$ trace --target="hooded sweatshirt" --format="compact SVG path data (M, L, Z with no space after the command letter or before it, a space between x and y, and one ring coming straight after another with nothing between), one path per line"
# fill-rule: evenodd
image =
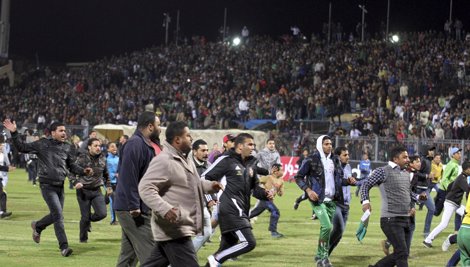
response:
M334 165L331 152L329 154L325 154L322 146L323 140L326 135L322 135L317 139L316 146L318 152L319 152L324 170L325 182L325 198L332 200L334 198L335 192L334 169Z

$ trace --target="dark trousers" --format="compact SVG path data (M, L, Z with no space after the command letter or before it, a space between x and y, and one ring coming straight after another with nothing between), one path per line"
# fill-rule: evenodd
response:
M276 206L273 201L271 201L259 200L258 204L256 206L250 213L250 219L259 215L264 211L267 209L271 214L270 219L269 227L269 231L273 232L277 232L277 226L280 216L280 212L278 208Z
M377 262L375 266L380 267L384 266L384 267L388 266L407 267L408 265L409 248L407 244L410 239L411 232L410 217L385 217L380 219L381 228L384 233L394 248L394 252L383 258Z
M91 222L99 221L105 218L107 214L105 200L100 187L92 190L81 188L83 189L77 189L76 192L78 202L80 209L81 214L80 227L80 240L84 241L88 239L88 231L90 227ZM94 213L91 213L91 207L93 207Z
M125 267L136 266L138 261L141 263L146 261L146 260L150 255L154 247L155 241L154 243L150 220L150 216L146 215L142 215L144 221L142 225L137 226L135 221L128 211L116 211L116 214L122 228L121 249L118 261L116 265L118 267Z
M0 179L0 211L6 212L7 210L7 195L3 189L3 183L1 177Z
M242 229L225 233L222 234L220 245L218 251L214 255L215 259L220 263L222 263L231 258L234 258L238 256L246 253L254 249L256 245L256 241L251 228L244 228Z
M28 180L34 184L36 184L37 173L38 167L38 160L36 159L32 159L30 164L27 166L28 176Z
M160 242L156 242L152 251L150 255L140 267L166 267L170 265L173 266L197 267L199 266L195 250L192 242L191 237L184 237L178 239Z
M443 209L446 195L446 191L442 190L443 189L438 189L434 200L435 206L435 211L434 215L438 217L441 213Z
M333 227L332 231L330 235L330 242L329 240L330 245L329 254L330 255L334 249L339 243L341 239L344 232L348 217L349 213L349 205L340 204L336 203L336 209L335 214L332 221L333 225Z
M59 245L60 249L62 250L68 247L68 243L67 238L64 227L63 209L64 201L64 190L63 185L59 186L52 185L46 184L40 184L41 193L49 209L50 213L38 221L36 223L36 230L39 234L50 225L54 224L55 235L56 235Z

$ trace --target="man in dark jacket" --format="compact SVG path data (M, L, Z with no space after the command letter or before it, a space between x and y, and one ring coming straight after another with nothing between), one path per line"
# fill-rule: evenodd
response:
M51 123L50 130L52 138L46 138L30 143L24 143L21 139L17 131L16 122L12 122L8 119L3 122L4 127L11 132L13 143L19 152L26 153L36 153L39 161L38 174L42 196L46 202L49 209L50 213L38 221L34 221L30 224L33 230L33 239L36 243L40 243L40 236L42 231L49 225L54 224L55 233L58 240L62 256L68 257L72 254L72 250L69 246L64 228L63 217L64 191L64 181L66 176L69 176L69 170L78 175L91 175L93 172L91 168L82 168L75 163L75 158L72 146L66 142L66 130L64 124L57 122Z
M414 174L416 177L416 193L419 194L425 192L428 199L420 204L419 209L421 210L424 204L428 210L426 215L424 228L423 233L425 239L429 234L431 229L430 229L435 210L434 202L430 195L432 189L430 186L433 175L431 172L431 162L434 157L435 147L433 146L429 147L424 145L422 156L420 157L421 165L421 169Z
M210 166L208 170L201 175L203 179L214 181L221 181L225 188L219 197L219 221L222 237L218 251L208 257L208 263L205 265L211 267L218 266L228 259L233 258L246 253L254 249L256 245L256 241L252 231L249 219L249 215L251 192L253 192L253 196L261 200L273 199L272 193L260 187L257 176L257 162L256 158L252 156L255 144L252 136L246 133L241 133L234 139L235 147L231 149Z
M312 204L313 209L320 222L320 232L317 253L315 257L318 266L325 267L332 266L329 260L328 255L330 246L329 241L332 228L332 220L336 210L335 201L340 203L344 202L342 190L342 186L348 184L346 180L342 178L343 173L338 172L332 159L332 144L330 136L322 135L317 140L317 152L305 159L295 178L297 184L308 196Z
M91 222L96 222L105 218L107 214L105 199L101 191L102 186L106 181L107 193L108 197L112 192L112 190L106 164L106 157L101 152L101 142L96 138L90 138L88 141L88 152L80 154L77 159L77 165L84 167L91 167L93 170L93 175L89 176L79 176L71 179L76 191L77 199L80 209L81 214L79 239L81 243L86 243L88 239L88 232L91 227ZM91 214L91 206L94 210L95 213Z
M159 139L160 129L160 119L152 112L144 112L139 116L137 129L133 136L124 144L121 151L118 169L119 175L119 180L114 197L115 197L114 208L122 229L121 251L118 261L117 266L136 266L137 262L143 263L150 254L154 245L150 223L151 211L142 201L139 195L138 188L139 183L146 171L151 160L160 153Z

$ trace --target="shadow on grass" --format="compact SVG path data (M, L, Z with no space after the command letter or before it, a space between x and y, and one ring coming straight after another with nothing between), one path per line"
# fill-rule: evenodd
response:
M97 242L116 242L120 243L121 242L121 238L107 238L109 239L104 238L101 238L97 239L93 239Z

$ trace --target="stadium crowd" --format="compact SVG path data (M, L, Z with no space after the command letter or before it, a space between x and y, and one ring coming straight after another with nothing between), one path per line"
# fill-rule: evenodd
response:
M281 131L287 131L295 120L324 120L329 118L337 124L339 114L359 112L350 132L351 137L372 134L402 138L412 136L442 139L470 139L468 118L470 103L467 71L470 64L467 42L449 39L437 32L402 33L400 43L395 44L373 39L363 44L353 41L337 41L329 45L313 37L310 43L287 39L274 40L267 37L252 37L250 42L237 47L219 43L202 42L195 38L190 45L151 48L95 61L82 67L53 70L47 67L32 68L27 72L17 74L19 80L13 88L2 85L0 117L14 118L19 124L34 123L41 129L50 122L60 120L67 124L88 126L103 123L135 124L138 114L146 108L154 109L164 125L173 120L184 120L193 128L224 128L251 119L278 119Z

